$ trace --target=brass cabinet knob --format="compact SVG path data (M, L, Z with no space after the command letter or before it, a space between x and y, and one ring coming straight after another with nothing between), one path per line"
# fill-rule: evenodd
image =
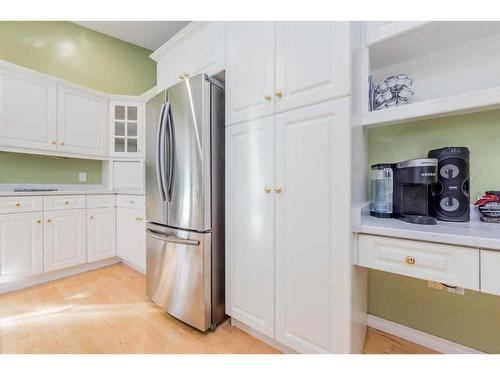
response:
M64 204L67 205L71 202L68 201L65 201Z
M42 223L42 220L38 219L40 220L37 220L37 223L40 224Z
M47 222L50 223L51 223L51 219L47 219Z
M17 207L21 207L21 202L20 204L19 202L14 205Z
M62 146L66 144L64 142L60 142L60 146L61 144Z
M278 98L281 98L283 95L283 93L279 90L277 90L275 94Z
M189 78L189 74L188 73L184 73L180 75L179 74L179 79L184 80Z
M272 188L268 186L265 186L264 188L264 192L266 193L270 193L272 192Z
M415 258L411 256L407 256L405 259L405 263L407 263L409 265L414 265L416 262Z
M273 99L272 98L270 95L265 95L264 99L269 102Z
M278 186L279 187L275 187L275 192L279 194L282 192L282 188Z
M58 143L55 141L50 142L54 145L56 145Z
M134 201L132 200L129 201L130 204L134 204Z
M138 221L142 221L144 219L141 217L136 217L137 222Z
M90 219L94 219L94 216L90 216Z

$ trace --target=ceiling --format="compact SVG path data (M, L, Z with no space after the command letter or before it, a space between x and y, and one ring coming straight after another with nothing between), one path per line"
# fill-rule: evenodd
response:
M154 51L171 38L179 31L187 25L190 21L79 21L74 23L82 26L111 36L116 38Z

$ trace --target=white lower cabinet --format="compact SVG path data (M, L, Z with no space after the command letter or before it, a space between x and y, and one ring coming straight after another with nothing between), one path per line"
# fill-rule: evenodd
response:
M145 210L119 207L116 209L117 221L117 255L130 264L134 266L141 271L145 271L146 265L146 256L145 252L146 246L145 221Z
M87 262L86 247L86 209L71 209L57 211L45 212L44 235L44 272L52 271L76 265L82 264Z
M269 336L274 337L274 167L274 117L272 116L226 128L226 265L226 274L227 296L226 311L228 315Z
M43 272L43 212L8 214L0 215L0 282L4 282L24 276L38 274Z
M87 256L88 262L91 262L116 256L116 216L115 207L103 208L89 209L87 212Z
M344 98L233 126L226 127L226 249L227 313L234 318L263 333L292 349L304 353L341 353L350 351L350 246L351 236L350 221L346 218L350 209L350 186L347 182L350 175L350 98Z
M500 251L491 251L481 250L480 253L481 284L481 292L483 292L498 295L500 296Z

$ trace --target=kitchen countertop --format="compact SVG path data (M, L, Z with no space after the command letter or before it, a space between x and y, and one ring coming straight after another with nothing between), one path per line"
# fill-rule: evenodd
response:
M115 194L138 195L145 195L145 192L139 192L136 190L111 190L107 189L102 185L28 185L0 185L0 197L15 196L38 196L61 195L94 195ZM56 191L26 191L18 192L14 191L14 188L48 188L46 189L54 188L59 189Z
M362 208L353 210L353 231L356 233L376 235L430 242L463 246L483 249L487 249L500 251L500 224L492 223L487 223L480 221L477 207L471 205L471 220L467 222L456 223L450 222L438 221L436 225L420 225L407 223L397 219L388 219L372 217L369 213L369 205Z

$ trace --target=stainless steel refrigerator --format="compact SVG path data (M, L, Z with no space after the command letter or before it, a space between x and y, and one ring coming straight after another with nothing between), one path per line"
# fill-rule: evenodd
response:
M169 314L202 331L213 328L225 318L224 249L224 85L205 74L199 74L169 88L146 103L146 183L147 253L146 272L148 296Z

